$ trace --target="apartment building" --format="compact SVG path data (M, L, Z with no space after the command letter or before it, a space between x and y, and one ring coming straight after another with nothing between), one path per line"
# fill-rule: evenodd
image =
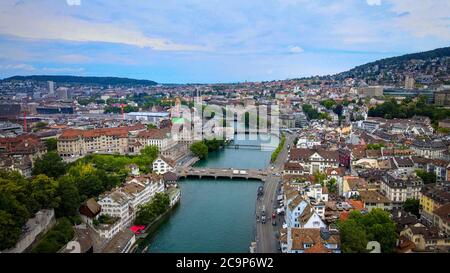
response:
M164 192L165 188L164 183L161 176L150 174L148 175L143 175L132 178L125 183L125 185L110 192L100 195L98 203L102 209L100 215L104 214L112 217L116 217L120 219L120 230L130 226L133 222L136 216L137 209L139 205L147 203L153 198L156 193Z
M133 136L137 132L145 130L145 126L140 124L139 125L113 128L104 128L88 130L69 129L62 132L58 139L57 149L60 156L65 160L73 158L83 157L87 154L97 153L110 154L118 153L121 154L125 154L129 152L129 138Z

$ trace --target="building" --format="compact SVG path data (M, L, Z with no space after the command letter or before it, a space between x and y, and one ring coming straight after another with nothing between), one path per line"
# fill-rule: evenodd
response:
M98 203L101 207L101 211L100 215L106 215L110 217L117 218L119 223L117 231L131 226L135 218L138 206L149 202L153 198L155 194L164 192L165 188L162 177L153 174L151 175L142 175L138 177L134 177L127 181L122 187L100 195ZM109 236L113 236L117 233L112 232Z
M158 126L161 121L169 118L169 113L165 112L131 112L125 114L125 118L126 120L135 121L140 121L144 123L153 124Z
M164 153L176 144L176 141L172 137L170 132L170 128L166 128L164 129L147 129L149 130L139 132L136 137L136 141L143 147L152 145L158 147L158 150L162 153ZM135 154L139 151L134 150Z
M445 234L450 237L450 203L448 203L440 207L433 212L433 225L437 227L439 231Z
M312 149L296 148L292 148L290 151L288 161L291 163L297 163L301 165L304 170L312 174L318 171L322 172L329 168L339 168L339 151L326 150L318 148Z
M441 106L450 106L450 89L448 90L436 91L434 94L434 101L436 105Z
M152 163L153 171L154 172L158 174L164 174L167 172L172 172L176 166L176 165L175 161L172 160L161 155Z
M37 106L36 109L37 114L47 115L56 114L73 114L74 112L74 108L71 106Z
M48 83L48 92L49 96L53 96L54 94L54 83L55 82L51 81L46 82Z
M381 192L392 202L394 206L400 206L408 199L413 199L420 200L420 194L423 184L422 179L409 176L405 179L404 179L390 175L387 175L383 177L381 184Z
M101 211L101 207L94 198L91 198L87 200L80 206L79 211L81 217L83 222L88 224L92 226L93 224L94 219L97 219L98 214L99 215Z
M280 235L280 239L281 249L283 253L340 253L340 236L338 232L334 230L331 231L327 229L323 228L289 228L281 230Z
M416 155L427 158L435 159L444 158L445 156L445 152L449 150L448 149L446 145L443 141L437 140L416 140L411 144L411 148L415 153Z
M361 200L364 204L364 208L366 208L369 212L373 209L376 208L389 211L392 210L392 204L390 200L386 197L377 191L362 190L364 191L359 191L359 195Z
M125 229L118 232L107 244L102 251L102 253L129 253L132 249L132 248L136 241L136 237L134 233L129 229Z
M415 87L415 79L412 77L408 75L405 78L405 89L414 89Z
M87 130L70 129L62 132L58 139L57 148L59 154L63 159L68 160L75 158L82 157L88 154L96 153L109 154L119 153L120 154L125 154L129 153L129 138L133 137L133 132L136 133L145 129L145 126L140 124L134 126L111 128L106 128Z
M372 86L368 87L362 87L358 89L358 94L365 97L379 97L383 95L383 93L384 87L380 86Z
M444 235L440 235L438 230L435 228L430 228L420 223L413 224L415 225L410 225L400 232L400 236L404 236L415 244L414 252L434 252L438 251L443 252L448 252L450 249L450 237Z
M444 182L445 183L429 184L423 186L421 193L420 201L421 209L420 208L421 219L422 219L430 223L434 222L433 221L433 216L434 212L442 206L446 204L450 203L450 183Z
M72 100L72 91L69 89L65 87L61 87L57 89L57 97L59 100L66 101Z

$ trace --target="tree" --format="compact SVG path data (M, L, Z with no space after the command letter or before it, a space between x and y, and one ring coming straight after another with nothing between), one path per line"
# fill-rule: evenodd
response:
M55 179L64 174L65 174L66 170L66 165L61 158L56 152L50 152L39 158L37 159L34 166L32 173L34 175L44 174Z
M34 178L31 182L32 190L31 197L38 202L41 208L46 208L46 209L59 207L58 206L61 198L57 196L58 184L53 178L50 178L45 175L41 174Z
M157 126L153 124L148 124L147 127L147 129L157 129Z
M10 248L14 246L18 240L21 234L21 225L17 223L17 221L13 215L3 210L0 210L0 250L2 250Z
M313 175L314 177L314 183L317 184L321 184L323 187L324 183L324 182L327 177L326 173L318 171L316 171L316 173L315 171Z
M416 174L423 180L424 184L427 184L436 183L436 179L437 179L435 174L430 172L427 172L423 170L416 170Z
M56 210L57 217L73 216L77 215L77 213L82 201L77 187L75 181L71 177L67 176L63 176L57 181L59 182L58 195L61 198L60 203Z
M337 182L335 178L330 179L327 183L327 187L330 193L336 193L337 189Z
M341 240L343 252L364 252L362 246L365 248L368 241L376 241L380 243L382 252L387 252L385 253L393 252L397 238L396 225L391 218L389 213L380 209L373 209L370 213L362 214L358 211L352 211L347 220L341 221L338 224L341 234Z
M57 139L55 138L50 138L46 140L45 139L45 144L47 148L48 153L49 152L58 150L57 149Z
M337 115L339 116L337 117L341 117L343 112L343 106L340 104L339 104L335 106L333 110L333 112Z
M321 101L321 103L325 108L329 110L333 108L332 107L337 103L334 100L328 99L327 100Z
M66 244L73 238L74 234L74 230L71 222L66 218L60 218L57 223L50 231L46 233L42 239L32 250L33 253L56 253Z
M34 131L38 131L44 129L48 124L45 122L37 122L34 127Z
M70 168L68 172L68 176L75 181L76 181L76 185L78 189L82 200L88 199L88 198L97 196L105 190L101 179L98 174L98 170L91 164L85 164L80 162Z
M155 220L158 216L166 212L170 204L170 200L169 196L165 193L157 193L152 199L151 201L138 207L138 210L136 214L135 224L140 225L145 225L149 224Z
M349 219L339 223L339 227L341 239L341 249L343 253L357 253L366 252L366 247L368 242L364 228L360 227L354 219Z
M416 199L407 199L404 204L403 207L406 212L409 212L415 215L419 218L420 218L420 201Z
M201 159L207 158L208 154L208 146L201 141L197 142L196 142L191 145L190 150L193 154Z
M159 151L158 147L157 147L153 145L149 145L151 146L147 146L140 151L140 153L141 155L150 159L150 162L152 162L158 157Z

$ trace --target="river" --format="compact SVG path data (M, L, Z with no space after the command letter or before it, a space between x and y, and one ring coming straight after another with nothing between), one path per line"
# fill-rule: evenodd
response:
M156 253L183 252L208 252L243 253L248 252L250 243L254 239L255 227L255 205L257 189L262 183L257 181L218 179L186 179L179 182L181 190L181 200L180 204L161 226L150 241L149 252ZM194 166L203 167L221 168L264 169L269 163L271 154L278 142L277 138L272 137L268 143L266 135L255 141L255 135L244 135L236 135L235 144L243 144L270 143L270 148L262 150L250 149L234 149L228 148L209 154L208 159L200 161Z

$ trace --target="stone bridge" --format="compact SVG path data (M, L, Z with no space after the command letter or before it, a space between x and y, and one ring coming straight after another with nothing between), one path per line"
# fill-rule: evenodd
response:
M265 181L268 173L267 170L263 169L256 170L252 169L243 169L221 168L195 168L190 167L186 168L177 170L177 174L180 178L195 177L202 178L207 177L216 179L219 178L227 178L232 179L236 178L243 179L253 179L258 180Z

